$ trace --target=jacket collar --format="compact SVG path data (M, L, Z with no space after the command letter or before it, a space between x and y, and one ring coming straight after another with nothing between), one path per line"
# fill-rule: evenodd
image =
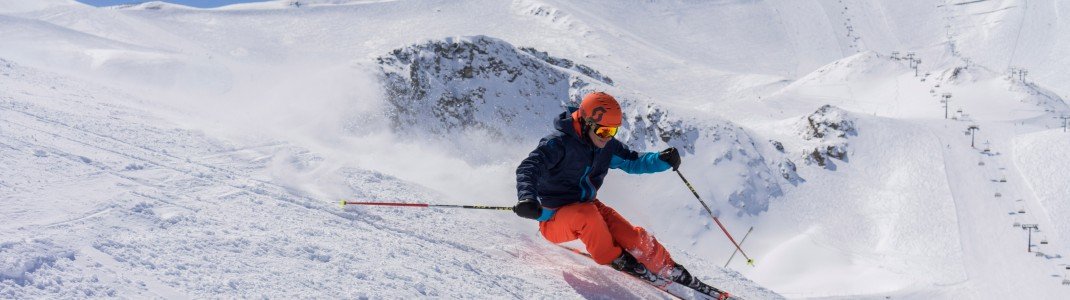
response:
M578 121L574 120L571 114L562 112L557 118L554 123L555 129L562 132L566 135L576 139L586 146L593 146L592 142L581 134L581 128Z

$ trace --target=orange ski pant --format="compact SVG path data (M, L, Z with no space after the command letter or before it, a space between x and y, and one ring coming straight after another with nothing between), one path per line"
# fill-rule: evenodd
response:
M557 209L552 218L540 224L540 231L544 238L553 243L562 243L572 241L578 238L585 244L586 249L598 264L608 264L621 255L623 249L630 253L649 270L662 275L670 271L674 264L667 250L652 236L645 229L632 225L613 209L596 200L592 202L570 204Z

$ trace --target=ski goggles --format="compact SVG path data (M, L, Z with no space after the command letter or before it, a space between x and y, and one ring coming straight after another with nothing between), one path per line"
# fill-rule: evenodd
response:
M611 127L596 125L594 134L604 139L612 137L616 135L619 129L619 127Z

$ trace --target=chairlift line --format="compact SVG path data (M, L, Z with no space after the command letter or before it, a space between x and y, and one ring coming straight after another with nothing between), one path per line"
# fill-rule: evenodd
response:
M1039 229L1037 224L1022 224L1021 228L1027 231L1028 233L1027 246L1027 252L1032 252L1032 250L1034 246L1032 243L1031 237L1034 230L1038 230ZM1038 255L1036 256L1041 256L1044 254L1042 254L1038 251Z

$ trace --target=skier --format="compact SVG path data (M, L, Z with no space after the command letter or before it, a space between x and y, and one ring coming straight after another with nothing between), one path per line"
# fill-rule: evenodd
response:
M619 169L631 174L653 173L678 168L681 162L677 149L671 147L660 152L636 153L614 138L622 122L622 111L614 97L601 91L585 95L577 111L560 114L554 123L556 131L543 138L539 144L517 168L518 204L512 208L518 216L539 221L539 229L544 238L553 243L562 243L579 239L585 244L587 250L596 262L644 279L655 281L660 277L694 288L706 286L690 275L686 269L673 261L666 249L643 228L634 226L614 210L600 201L596 195L609 168Z

